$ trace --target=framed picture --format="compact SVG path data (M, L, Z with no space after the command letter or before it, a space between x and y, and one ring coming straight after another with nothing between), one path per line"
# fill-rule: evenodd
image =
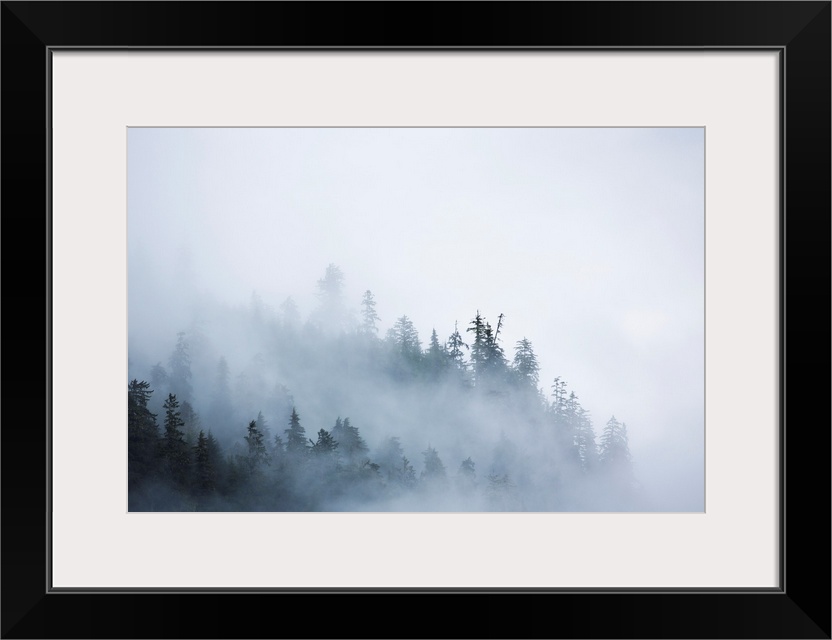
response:
M371 5L271 3L7 3L3 3L4 179L6 345L31 344L37 351L6 358L6 406L28 399L3 431L3 580L4 637L350 635L335 619L305 632L243 613L291 606L308 614L343 595L384 598L392 613L410 619L418 596L447 607L472 635L583 637L830 637L828 519L796 506L805 494L828 506L829 441L828 424L828 355L818 368L808 354L829 353L829 3L607 3L602 19L593 3ZM410 181L419 144L434 148L421 162L446 177L465 158L482 160L467 197L446 184L446 198L482 209L501 198L530 208L561 177L560 198L575 200L576 222L590 216L585 200L607 189L624 209L624 193L650 173L654 192L672 184L699 204L704 226L657 211L650 227L635 212L595 222L614 256L625 255L612 241L628 242L641 254L660 244L668 255L633 273L625 260L612 260L633 291L662 265L668 288L653 290L657 309L679 310L687 285L702 302L694 332L665 341L666 386L650 406L690 406L671 399L700 384L699 432L665 439L637 464L665 490L660 508L603 503L609 493L577 492L561 504L540 499L481 448L479 508L464 512L447 489L448 508L390 507L390 494L340 509L300 492L261 510L258 502L203 509L194 492L133 494L124 382L162 362L155 385L182 399L188 394L166 352L191 348L170 335L181 300L194 291L168 275L191 262L236 292L247 285L230 275L242 263L281 267L291 278L318 281L322 306L342 273L335 263L307 277L299 264L319 253L294 246L321 236L334 253L371 214L371 191L386 203L411 202L410 217L433 223ZM366 281L393 262L409 273L427 243L415 228L397 250L362 267L353 248L340 254ZM262 207L262 219L235 216L223 196L254 210L267 195L256 190L277 171L292 183L293 208ZM478 218L494 227L492 248L504 247L510 222L530 223L500 207ZM481 620L482 600L513 596L510 620ZM515 266L522 251L512 245L482 271L488 279ZM642 312L629 325L653 346L662 323ZM547 280L530 276L529 313L546 309ZM610 172L569 173L605 153L622 155ZM255 443L265 421L280 435L281 412L265 410L242 442ZM703 377L678 355L681 345L704 344ZM406 343L405 307L387 322L388 344ZM414 451L424 483L430 477L432 445L413 442ZM239 294L249 319L278 298L251 297L251 289ZM319 454L332 436L349 431L339 420L307 443ZM253 247L224 243L247 225L246 243L267 232L275 237ZM381 439L380 411L368 412L361 433ZM485 390L488 372L472 358L462 368ZM177 615L164 623L143 613L148 600ZM407 635L440 635L433 621L414 622ZM464 219L459 205L440 214L459 233ZM223 162L207 181L193 177L211 157ZM538 241L536 263L567 249ZM529 157L550 168L551 178L534 182ZM489 308L488 328L509 337L509 327ZM208 427L211 391L193 400ZM414 30L388 26L382 38L371 23L401 24L405 13ZM705 255L686 259L699 227ZM528 373L520 349L505 371ZM208 189L236 171L236 189ZM661 358L642 345L632 356L651 363ZM258 257L272 248L298 266ZM568 185L595 178L597 188L571 192ZM303 381L296 376L288 393L300 404ZM249 360L227 365L252 379ZM679 139L684 137L692 151L678 164ZM634 377L636 367L616 363L617 375ZM138 263L164 272L146 281ZM274 156L256 155L267 134ZM246 451L226 457L245 470ZM264 158L273 172L261 173L252 157ZM330 389L352 413L345 389ZM513 188L478 194L503 180ZM417 326L428 352L430 326ZM698 475L679 471L699 458ZM625 154L614 138L629 131ZM325 374L315 368L306 376L319 384ZM182 252L180 238L190 235L195 243ZM455 482L465 467L453 458ZM417 295L413 278L400 288ZM372 164L359 150L373 147Z

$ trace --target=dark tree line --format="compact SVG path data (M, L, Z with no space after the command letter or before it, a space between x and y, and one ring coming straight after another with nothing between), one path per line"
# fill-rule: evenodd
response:
M270 348L237 377L236 393L226 358L217 359L210 392L197 395L193 382L191 345L185 332L179 333L166 369L160 362L149 370L150 382L134 378L128 385L128 480L130 510L255 510L284 511L360 509L465 510L567 510L635 508L638 494L625 424L611 416L597 440L591 417L562 379L556 378L547 397L539 387L540 366L531 341L523 337L507 357L501 338L505 317L501 314L493 326L478 310L462 332L457 324L444 341L434 328L425 347L407 315L395 320L383 339L379 337L379 317L373 292L364 292L359 317L350 319L343 297L343 274L332 264L318 284L320 306L302 326L297 308L289 298L270 322L259 301L254 302L250 318ZM500 430L492 434L487 455L476 431L478 419L427 413L423 448L416 457L420 472L404 448L395 423L372 448L348 416L307 431L287 386L279 385L270 392L262 374L271 362L282 362L284 356L296 386L321 384L320 396L339 398L341 380L367 379L390 394L415 392L420 406L434 404L443 410L457 405L480 408ZM430 429L452 432L460 458L447 467L440 450L431 444ZM269 425L263 413L263 397L270 400L269 415L281 424ZM193 399L206 397L203 416ZM314 351L315 344L330 345Z

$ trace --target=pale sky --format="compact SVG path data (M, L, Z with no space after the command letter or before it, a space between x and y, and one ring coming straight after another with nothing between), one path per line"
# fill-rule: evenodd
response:
M200 290L231 304L247 304L254 290L275 309L291 294L305 317L315 304L316 283L331 262L343 269L348 300L357 310L364 290L375 293L382 334L403 314L412 318L425 347L433 327L445 341L457 320L462 332L478 310L495 326L500 313L506 314L501 335L509 358L518 339L529 337L541 364L541 385L548 394L554 377L560 375L592 414L597 434L612 414L627 424L638 477L655 496L684 510L702 510L704 499L704 130L656 128L379 128L163 129L131 128L128 140L128 213L129 325L131 344L169 338L179 330L187 294L177 290L177 277L191 272Z

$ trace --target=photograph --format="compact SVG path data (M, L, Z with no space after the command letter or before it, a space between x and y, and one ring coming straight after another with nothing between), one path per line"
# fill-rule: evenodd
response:
M830 150L830 1L510 3L59 2L2 1L4 294L3 462L0 638L341 637L830 638L829 518L804 504L829 504ZM382 604L396 628L320 615L322 605Z
M705 506L705 128L691 127L130 127L127 131L127 259L128 281L127 479L129 511L299 512L701 512Z

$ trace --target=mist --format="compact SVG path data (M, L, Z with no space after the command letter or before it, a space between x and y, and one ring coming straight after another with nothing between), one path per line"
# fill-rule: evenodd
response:
M567 129L537 128L449 129L166 129L130 128L128 140L128 392L130 510L611 511L701 511L704 506L704 131L700 129ZM288 452L293 410L305 436L303 451ZM456 328L461 343L454 358L449 347Z

